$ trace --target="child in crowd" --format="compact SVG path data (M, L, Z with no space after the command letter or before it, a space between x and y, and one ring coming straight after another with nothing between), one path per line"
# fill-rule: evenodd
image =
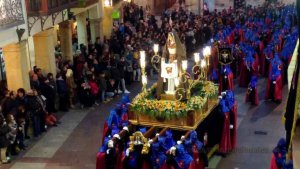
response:
M99 91L99 88L95 78L95 75L93 74L90 76L89 77L88 83L91 89L91 91L92 103L93 103L98 106L99 105L96 101Z
M99 88L100 100L101 102L105 102L107 101L105 95L105 91L107 90L107 86L105 76L106 78L105 73L106 72L102 71L99 73L99 82L98 80Z
M10 129L6 122L4 117L1 112L0 117L0 155L2 164L6 164L10 162L7 158L6 154L7 148L10 144L10 142L8 138L7 139L7 135L10 131Z
M25 131L26 119L27 118L26 115L25 107L24 105L20 105L17 110L16 118L17 126L18 127L16 139L19 147L21 150L25 150L26 148L25 144L24 143L24 135Z
M8 114L7 117L7 124L9 128L10 129L8 135L7 133L7 137L10 142L10 144L9 144L7 153L9 158L10 158L11 155L18 155L17 148L16 135L17 137L17 124L15 120L13 115L12 114Z

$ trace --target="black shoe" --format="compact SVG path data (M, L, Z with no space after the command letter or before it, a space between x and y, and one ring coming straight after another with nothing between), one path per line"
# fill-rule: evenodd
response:
M55 127L59 126L57 124L53 124L54 128Z
M30 139L30 136L25 136L25 139Z

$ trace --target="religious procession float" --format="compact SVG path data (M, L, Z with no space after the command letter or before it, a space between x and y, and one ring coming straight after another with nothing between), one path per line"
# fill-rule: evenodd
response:
M187 58L184 46L181 42L176 32L172 31L168 35L167 43L160 49L159 45L154 44L154 48L155 55L150 58L151 63L158 73L158 80L147 89L146 60L146 55L145 51L140 51L140 63L142 71L142 90L131 102L127 96L123 96L121 101L116 108L111 111L110 115L105 124L103 134L102 145L97 156L97 169L109 168L116 169L146 169L150 168L159 169L170 168L168 167L187 169L204 169L208 164L208 159L215 153L227 153L235 147L236 143L236 105L232 91L223 92L219 97L219 86L208 80L208 73L209 69L211 48L207 47L203 49L203 56L195 52L193 61ZM224 60L229 59L227 52L221 52Z

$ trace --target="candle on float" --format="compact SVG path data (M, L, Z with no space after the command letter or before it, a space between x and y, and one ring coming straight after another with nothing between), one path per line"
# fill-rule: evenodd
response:
M145 51L140 51L140 62L141 68L145 68L146 63L145 62L145 58L146 56Z
M182 68L185 72L187 70L188 62L187 60L182 60Z
M203 58L201 61L201 66L200 64L201 68L205 68L206 64L206 62Z
M200 53L194 53L194 60L196 64L198 64L200 60Z
M211 46L207 46L206 49L207 47L207 56L208 58L211 54Z
M175 78L175 87L178 87L179 85L179 79L177 78Z
M156 54L159 50L159 44L154 44L154 45L153 49Z
M142 75L142 84L145 85L147 84L147 76L146 75Z

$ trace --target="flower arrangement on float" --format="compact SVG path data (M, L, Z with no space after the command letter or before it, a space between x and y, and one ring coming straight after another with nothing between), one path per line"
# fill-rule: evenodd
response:
M141 114L147 115L152 118L169 120L174 118L177 119L182 117L186 117L188 112L191 110L199 111L201 109L205 109L209 98L216 97L218 94L218 87L210 81L201 82L195 85L194 88L197 92L192 95L190 99L185 102L179 101L164 100L160 100L154 99L153 92L156 88L156 82L152 87L147 90L140 93L134 98L131 104L132 110Z

